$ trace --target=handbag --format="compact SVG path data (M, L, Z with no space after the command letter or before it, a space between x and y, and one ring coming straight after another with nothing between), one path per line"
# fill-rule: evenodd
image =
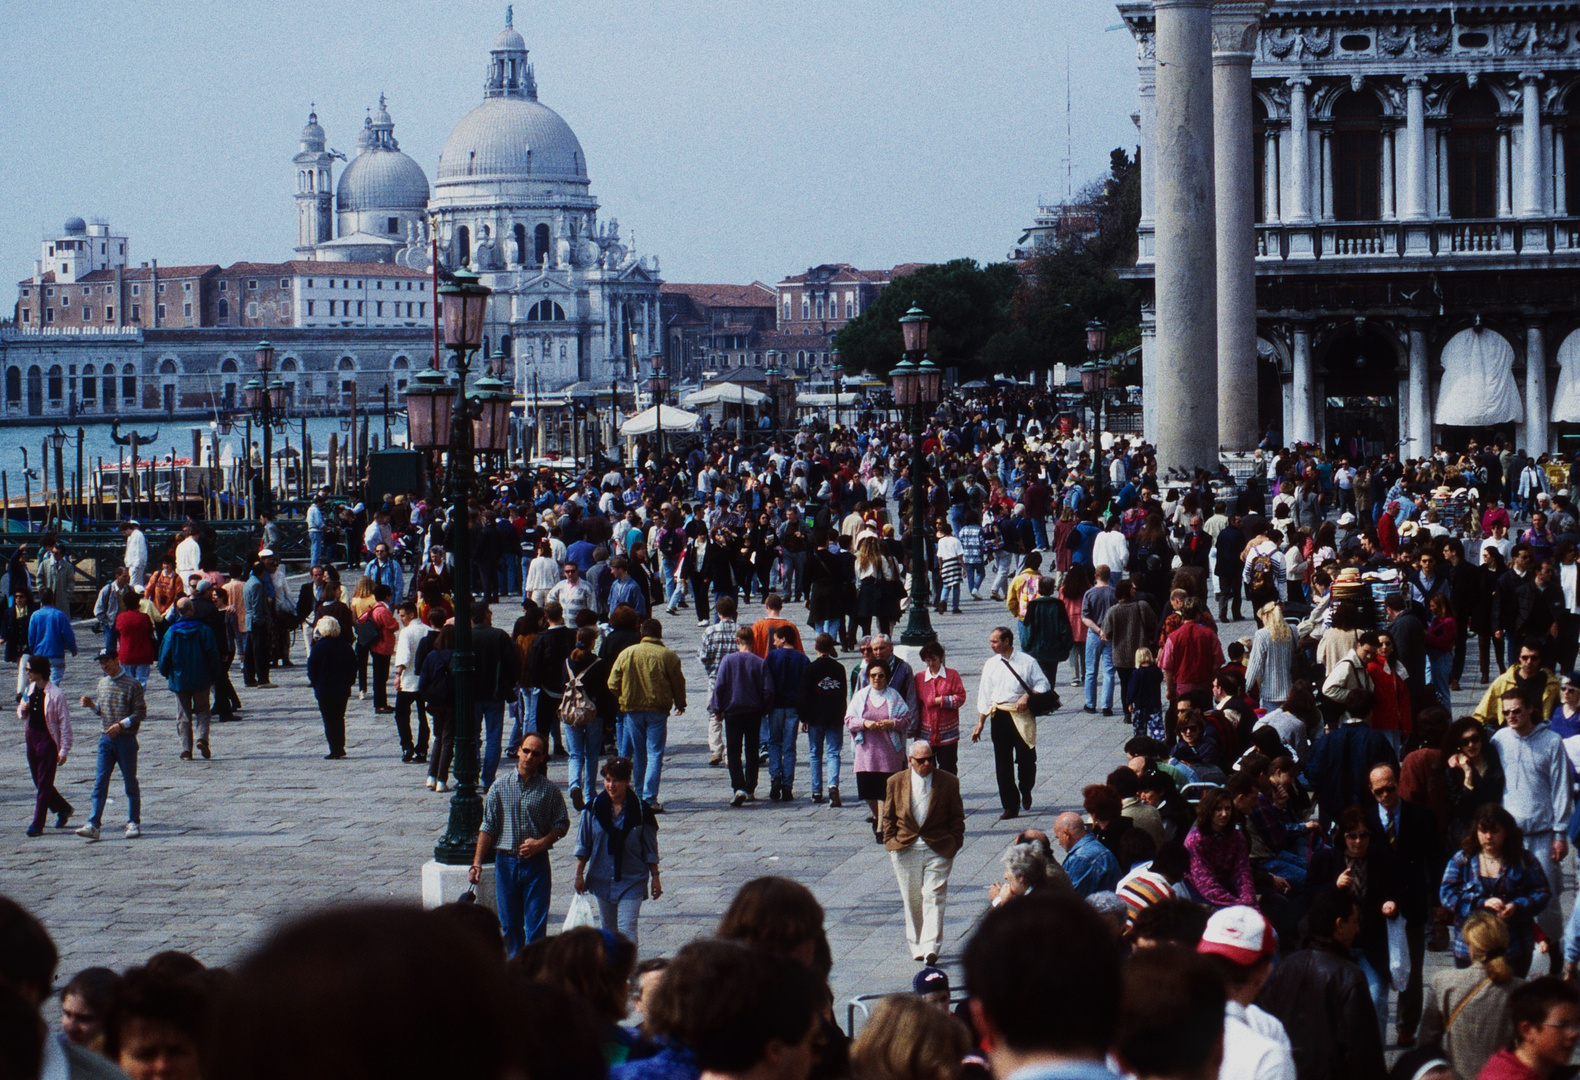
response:
M1006 659L1001 658L1016 680L1021 685L1028 695L1028 707L1033 716L1049 715L1056 711L1060 705L1060 699L1055 691L1037 692L1032 689Z
M372 609L354 624L355 641L358 646L368 647L377 642L382 635L382 631L372 619Z

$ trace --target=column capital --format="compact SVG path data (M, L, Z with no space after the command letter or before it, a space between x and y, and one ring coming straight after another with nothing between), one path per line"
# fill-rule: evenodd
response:
M1525 84L1532 84L1540 81L1546 77L1544 73L1539 71L1523 71L1518 74L1519 80Z
M1212 30L1214 58L1227 60L1242 59L1249 61L1254 55L1260 22L1268 8L1268 0L1217 0L1212 10Z
M1312 79L1303 75L1297 75L1286 80L1285 84L1293 90L1297 88L1303 90L1312 84Z
M1429 80L1429 76L1425 74L1417 73L1403 75L1403 81L1407 87L1418 88L1424 87Z

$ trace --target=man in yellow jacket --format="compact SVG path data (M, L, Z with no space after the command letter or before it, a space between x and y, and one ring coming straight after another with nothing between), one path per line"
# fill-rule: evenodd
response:
M1474 718L1487 727L1494 728L1501 725L1500 704L1503 694L1512 689L1527 691L1529 701L1540 698L1541 704L1539 719L1544 720L1551 716L1558 703L1560 690L1558 677L1550 670L1541 666L1541 642L1528 641L1520 644L1515 664L1492 681L1473 714Z
M642 641L620 652L608 676L608 687L621 709L620 754L631 758L633 766L633 790L653 813L663 812L658 797L662 760L667 738L667 715L672 707L677 717L686 711L685 682L679 657L663 643L661 622L650 617L641 624Z

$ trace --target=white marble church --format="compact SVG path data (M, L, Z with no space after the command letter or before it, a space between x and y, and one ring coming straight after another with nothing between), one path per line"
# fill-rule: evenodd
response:
M299 258L323 261L389 262L416 269L429 269L435 247L441 269L470 266L493 291L487 341L513 359L514 387L525 393L536 374L540 390L556 390L578 381L600 383L647 373L644 362L663 347L659 321L660 274L656 256L640 258L620 236L617 220L599 224L597 199L590 194L587 161L576 135L558 114L540 102L528 49L507 8L506 24L491 46L482 102L459 121L444 144L432 190L420 165L400 150L382 94L377 112L366 119L356 153L333 184L334 153L314 113L303 131L296 164Z
M1359 434L1369 453L1397 449L1406 458L1498 428L1530 452L1580 446L1580 170L1567 168L1569 154L1580 150L1580 12L1574 3L1271 2L1237 4L1239 26L1214 11L1214 69L1229 52L1249 52L1252 160L1216 161L1221 207L1225 170L1252 178L1258 430L1278 429L1285 439L1346 446ZM1156 115L1153 4L1118 5L1139 46L1142 189L1139 277L1150 280L1159 185L1152 166ZM1153 346L1150 305L1143 310L1143 354Z

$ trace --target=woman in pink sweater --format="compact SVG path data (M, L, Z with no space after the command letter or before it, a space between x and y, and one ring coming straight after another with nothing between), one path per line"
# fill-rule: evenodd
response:
M1246 839L1237 828L1238 813L1230 796L1223 789L1212 789L1203 796L1198 806L1196 823L1186 837L1185 846L1190 858L1186 879L1188 885L1201 901L1216 910L1236 905L1255 906L1256 900Z

